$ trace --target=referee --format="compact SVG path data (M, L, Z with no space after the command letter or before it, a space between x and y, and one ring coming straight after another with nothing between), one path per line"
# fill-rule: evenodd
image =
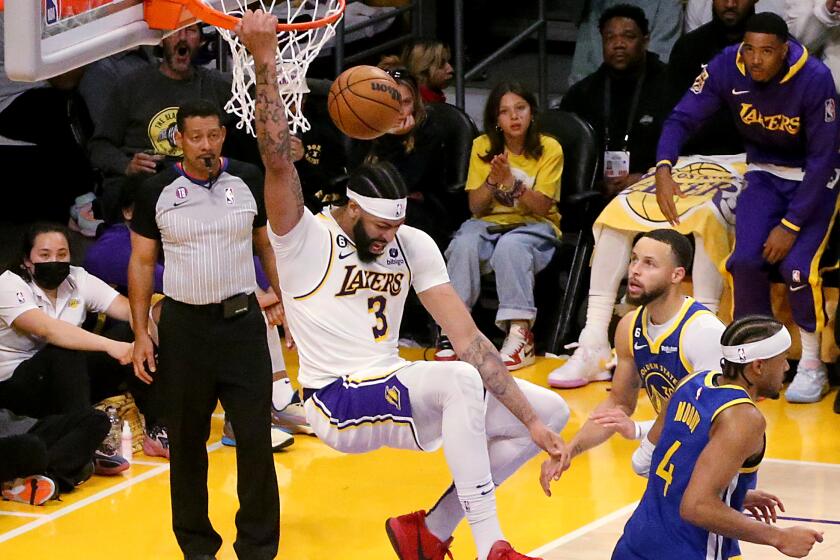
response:
M234 547L238 557L258 560L276 557L279 537L279 499L270 438L270 411L272 374L263 318L254 293L256 286L252 252L255 248L275 292L280 294L274 257L268 241L262 191L263 176L255 166L220 157L225 134L218 108L205 99L184 103L178 111L176 141L183 151L183 160L145 182L137 196L131 227L132 251L129 267L129 295L136 336L134 359L135 375L150 384L153 376L160 383L169 433L171 464L170 478L173 530L186 559L211 559L223 543L208 519L207 448L212 413L220 400L235 431L240 509L236 516L237 538ZM147 327L155 264L162 245L166 264L163 280L165 298L159 323L159 373ZM269 318L275 318L282 308L266 309Z

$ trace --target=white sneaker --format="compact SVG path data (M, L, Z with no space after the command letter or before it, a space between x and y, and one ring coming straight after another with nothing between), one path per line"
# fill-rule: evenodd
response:
M458 357L455 352L447 336L442 333L438 338L438 339L434 356L434 361L457 361Z
M594 347L577 343L573 343L566 346L567 349L576 348L575 352L565 364L549 373L548 378L548 385L555 388L567 389L581 387L595 381L607 381L612 377L608 367L612 357L612 352L608 346Z
M279 411L272 406L271 414L273 425L293 434L299 434L314 435L314 431L307 422L303 403L294 401Z
M278 452L290 446L294 443L294 439L293 435L277 427L272 426L271 431L272 452Z
M294 444L294 436L279 427L272 425L270 429L272 452L278 452ZM230 420L225 420L223 430L223 436L221 443L226 446L236 447L236 440Z
M534 338L531 329L516 327L511 327L500 351L501 356L505 365L509 371L514 371L530 365L535 362Z
M801 360L796 375L785 392L785 397L788 402L793 403L809 403L818 402L828 393L829 389L826 366L820 361L816 367L805 367Z

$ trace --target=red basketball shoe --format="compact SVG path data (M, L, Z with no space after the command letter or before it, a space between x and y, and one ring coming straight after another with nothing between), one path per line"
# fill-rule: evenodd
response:
M444 560L447 556L452 559L452 555L449 549L453 539L452 537L442 542L427 529L425 522L426 512L422 510L397 517L389 518L386 522L386 531L399 560Z

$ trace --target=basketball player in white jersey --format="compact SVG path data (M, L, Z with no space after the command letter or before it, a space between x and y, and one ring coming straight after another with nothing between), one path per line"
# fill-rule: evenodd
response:
M443 257L428 234L404 225L406 187L395 167L387 163L363 166L352 175L347 188L349 203L314 216L304 206L299 179L289 156L290 135L276 83L275 56L277 40L273 15L247 12L236 32L254 57L256 74L256 126L261 155L266 168L265 195L271 240L277 257L287 322L293 332L300 356L299 380L304 388L305 408L310 425L324 442L341 452L362 453L383 446L428 451L442 447L454 482L429 513L421 511L389 519L385 527L399 559L443 559L449 548L452 532L465 515L470 525L480 560L527 559L505 541L496 513L495 488L542 448L562 463L569 457L559 432L570 415L566 403L554 392L511 377L494 345L478 331L465 306L449 284ZM397 341L406 295L411 286L450 339L463 362L407 362L399 357Z
M646 438L654 421L634 422L630 419L636 408L640 388L645 389L657 414L666 408L668 400L681 379L695 371L720 370L722 355L720 340L725 327L712 312L692 298L682 295L681 284L693 259L691 244L685 236L672 229L660 229L642 234L633 247L628 268L627 301L640 307L622 318L615 332L615 345L618 361L610 392L570 442L572 458L604 442L617 432L629 439L641 439L641 445L633 457L633 469L646 477L654 445ZM543 465L542 484L547 494L549 480L559 477L565 464L550 460Z

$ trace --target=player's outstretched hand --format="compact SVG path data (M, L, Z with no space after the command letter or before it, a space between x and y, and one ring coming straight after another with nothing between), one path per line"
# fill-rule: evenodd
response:
M664 166L657 168L655 176L656 198L660 209L665 217L671 225L675 225L680 224L675 202L674 197L684 198L686 195L672 177L670 168Z
M538 447L546 452L553 457L559 458L569 453L566 445L562 437L550 429L543 423L537 421L529 429L531 438Z
M756 520L765 522L766 524L776 523L777 519L777 509L782 512L786 511L782 502L777 496L761 490L749 490L746 494L743 507L745 511L749 511Z
M540 484L547 497L552 496L550 487L551 483L560 479L561 475L570 467L571 457L571 453L560 458L551 457L543 462L541 466L540 480Z
M823 533L804 526L795 526L780 530L778 542L774 545L778 550L787 556L798 558L807 556L816 542L823 542Z
M247 9L236 28L235 32L255 60L266 62L274 60L278 42L276 29L277 19L273 14L261 10L253 11Z
M597 424L607 429L612 430L627 439L635 439L636 435L636 424L621 408L615 407L606 410L598 411L592 413L590 419Z

